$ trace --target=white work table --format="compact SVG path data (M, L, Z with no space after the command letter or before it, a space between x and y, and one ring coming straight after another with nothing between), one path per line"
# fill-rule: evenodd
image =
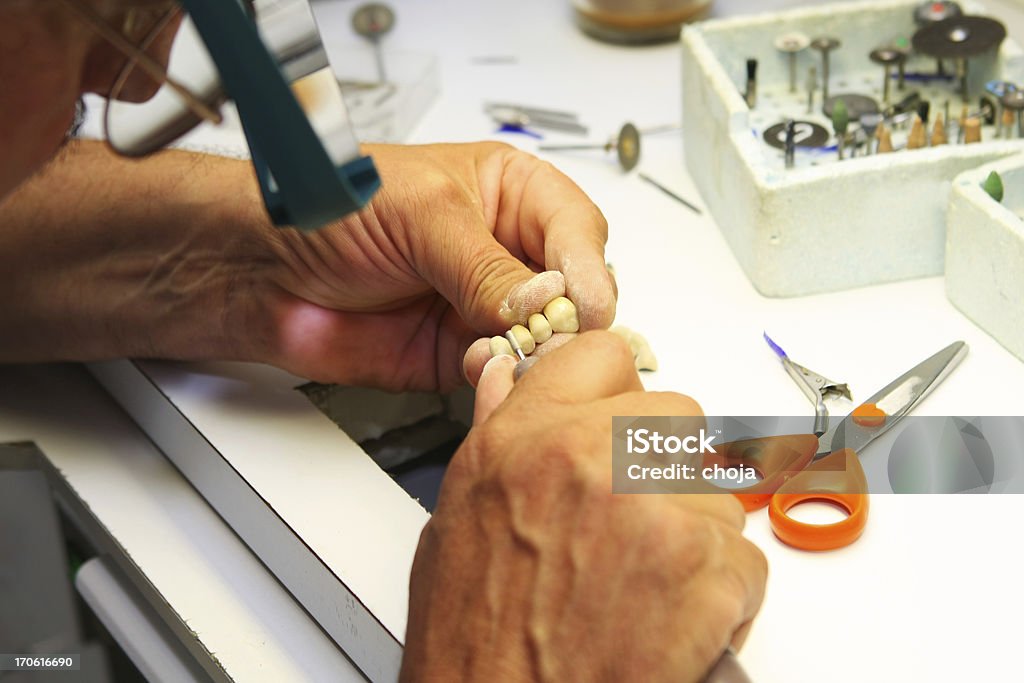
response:
M709 415L811 415L809 405L762 342L765 329L799 362L851 386L862 399L934 351L959 338L971 345L967 359L919 409L918 415L1024 415L1024 365L951 306L940 277L796 299L764 299L750 285L708 214L699 218L596 151L546 156L570 176L600 205L610 224L608 259L616 268L620 292L618 321L645 333L659 359L660 370L644 377L647 388L692 394ZM1024 595L1018 577L1024 552L1014 521L1024 515L1024 500L1017 496L874 496L868 530L859 542L841 551L813 555L789 549L773 537L764 511L749 515L746 533L769 557L771 573L766 601L740 658L755 682L1008 680L1014 677ZM272 680L256 664L263 656L281 680L330 680L353 672L304 612L279 590L249 589L254 604L228 590L236 570L258 585L269 580L261 566L202 502L186 517L166 507L123 495L114 508L98 505L129 484L89 474L118 469L135 453L157 477L147 483L157 496L194 494L113 403L100 399L94 380L68 367L0 368L0 440L35 439L54 458L86 501L122 533L125 548L153 570L152 581L197 632L237 680ZM513 3L395 0L398 22L384 47L438 56L442 93L409 142L503 140L534 151L538 142L522 135L497 135L481 108L484 101L507 101L576 112L591 129L591 139L603 141L629 119L642 128L676 122L681 112L679 45L623 48L592 41L574 27L568 2L529 0ZM209 431L228 441L252 405L262 424L284 419L292 404L277 393L290 380L276 376L265 385L254 379L251 393L273 385L263 396L216 390L218 380L243 382L224 369L159 365L157 371L175 395L209 418ZM645 139L640 169L703 207L684 166L679 134L671 133ZM427 515L403 508L402 557L374 578L395 585L382 608L391 631L404 631L405 577L416 527ZM356 2L317 2L315 7L325 38L349 33L348 16ZM330 501L305 491L301 497L282 482L278 490L260 490L262 496L312 511ZM299 508L289 520L300 535L306 523L314 546L345 522L305 520ZM1024 39L1024 9L1006 2L990 2L1018 39ZM301 667L292 651L296 634L282 625L304 622L313 654ZM718 1L717 12L752 11L806 3ZM239 564L230 570L195 562L213 547L227 548ZM70 422L45 399L59 394L69 410L91 410L91 417ZM123 520L134 515L164 525L165 534L146 534ZM118 458L76 455L76 440L89 446L83 453L101 453L105 442L117 443ZM238 430L240 446L258 451L257 436ZM513 62L482 64L476 57L513 56ZM205 537L188 526L205 515ZM179 546L176 553L160 552L169 537ZM226 594L227 606L198 596ZM338 506L345 492L330 488Z

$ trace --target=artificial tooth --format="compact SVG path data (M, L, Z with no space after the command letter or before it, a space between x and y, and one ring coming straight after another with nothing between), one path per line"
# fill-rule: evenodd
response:
M544 308L543 312L548 321L553 332L570 333L574 333L579 331L579 321L577 311L575 306L567 297L557 297L548 303Z
M515 355L508 340L500 336L495 336L490 339L489 348L492 358L501 355Z
M658 368L658 362L650 347L649 343L643 335L634 332L629 344L634 354L635 366L638 371L656 371Z
M553 334L552 328L547 318L542 313L535 313L530 316L528 321L529 331L537 344L545 343Z
M619 325L611 328L610 331L626 341L633 355L635 368L639 371L656 371L658 367L657 360L652 351L649 344L644 336L627 327Z
M536 342L530 331L525 326L516 324L510 330L516 339L524 354L529 355L535 348Z

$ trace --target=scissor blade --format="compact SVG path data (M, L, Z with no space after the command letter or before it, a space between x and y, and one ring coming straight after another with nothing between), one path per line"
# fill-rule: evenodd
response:
M875 426L859 424L855 416L856 410L821 437L818 458L828 454L839 448L850 448L859 453L865 447L887 431L921 402L937 385L941 383L966 355L968 350L966 343L957 341L912 368L865 401L862 405L875 405L885 416L884 423ZM841 443L833 443L837 435L841 435Z

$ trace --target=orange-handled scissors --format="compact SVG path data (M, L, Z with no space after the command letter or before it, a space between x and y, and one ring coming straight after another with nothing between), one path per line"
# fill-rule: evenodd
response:
M774 532L785 544L804 550L829 550L852 544L863 532L867 521L868 507L867 482L857 454L911 411L951 372L968 352L965 342L955 342L909 370L852 411L845 419L820 434L802 434L757 438L723 444L716 455L705 457L707 463L717 462L724 467L753 467L762 479L757 484L732 491L749 511L768 505L771 525ZM808 524L790 517L788 512L799 503L818 501L833 504L848 513L846 519L832 524Z

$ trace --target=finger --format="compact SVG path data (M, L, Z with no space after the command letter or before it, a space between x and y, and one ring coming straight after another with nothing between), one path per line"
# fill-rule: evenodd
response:
M731 532L726 532L723 539L727 545L715 566L707 568L699 579L693 580L687 612L702 615L704 638L695 638L692 645L698 658L713 664L729 646L737 647L742 644L763 601L767 575L767 566L764 557L756 547Z
M490 350L489 338L481 338L473 342L464 355L463 366L463 371L468 382L475 387L477 386L484 367L492 357Z
M578 307L582 330L607 328L614 318L616 297L612 279L605 266L604 248L607 238L607 222L599 209L575 183L551 165L525 153L507 154L502 183L504 200L497 216L495 233L500 241L510 244L520 242L528 258L544 264L545 268L562 272L566 281L566 294Z
M751 628L753 624L753 620L751 619L746 622L736 630L731 641L731 646L737 653L741 650L749 634Z
M478 384L475 398L473 424L475 426L482 423L488 419L493 411L505 400L514 385L513 371L517 362L514 357L506 355L499 355L488 361L483 368Z
M574 340L540 359L533 368L520 379L521 390L516 393L532 408L538 400L573 403L597 400L626 392L643 390L634 366L632 355L627 345L616 335L601 330L578 335Z
M742 598L738 617L730 632L730 638L739 644L743 642L750 623L758 612L763 602L767 583L768 565L765 556L757 546L732 529L723 529L722 537L725 542L726 552L720 556L720 562L717 567L710 569L712 579L724 592Z
M611 276L605 267L604 240L593 233L580 229L580 222L587 212L576 212L568 208L554 216L548 228L545 250L547 267L561 271L565 275L567 297L576 304L580 320L581 330L607 329L615 318L616 289Z
M479 335L464 322L453 307L449 305L441 321L437 336L437 370L439 390L444 393L467 383L466 360L472 347L479 340ZM488 353L476 369L474 380L478 378L484 363L491 357Z
M606 414L682 418L671 425L673 432L680 437L697 433L705 424L702 411L698 403L688 396L674 392L646 392L642 391L619 395L606 400L603 405L595 406L595 410ZM721 493L702 493L707 489L687 486L673 488L663 481L653 493L670 497L671 503L679 508L714 518L738 531L744 529L746 518L745 510L735 497L723 489Z
M538 274L512 288L501 305L500 310L503 319L507 321L510 326L514 324L525 324L531 314L541 312L546 304L558 297L565 296L566 292L566 282L563 273L549 270Z
M537 274L500 244L479 215L463 210L441 217L415 241L416 267L426 281L447 299L471 328L484 333L499 333L517 323L525 323L531 313L539 312L548 301L565 294L565 280L561 273L551 272Z
M579 336L577 333L555 333L545 342L536 346L531 356L539 358L544 356L556 350Z
M606 268L611 283L614 300L615 298L616 302L619 294L617 281L617 277L614 269L609 262L609 264L606 264Z
M723 492L706 494L684 493L665 494L672 496L672 502L678 507L716 519L734 529L740 531L745 527L746 514L742 505L732 494Z
M474 340L465 353L463 363L463 371L467 380L472 386L476 386L484 365L492 358L489 343L489 338L481 338ZM541 357L553 351L579 335L573 333L556 333L543 344L539 344L528 358L517 365L516 380Z
M768 565L766 557L758 547L745 539L741 538L738 548L739 559L732 565L739 570L746 589L746 600L743 612L743 622L737 626L732 635L731 644L738 651L743 645L749 633L753 621L762 606L766 592L768 573Z
M519 381L523 374L539 361L539 357L531 356L517 363L514 372L514 380Z

